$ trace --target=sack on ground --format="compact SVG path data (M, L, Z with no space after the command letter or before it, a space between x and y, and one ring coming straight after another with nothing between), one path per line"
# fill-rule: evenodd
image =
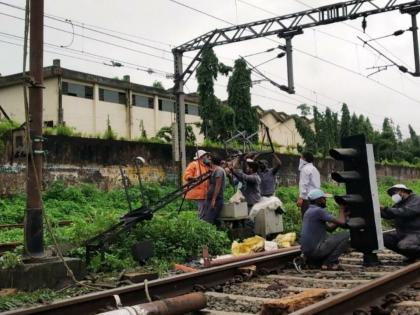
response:
M232 253L234 256L247 255L247 254L259 252L264 250L265 239L261 237L256 235L256 236L249 238L246 239L241 242L234 241L232 244Z
M291 233L281 234L277 235L277 236L274 240L278 245L279 248L286 248L290 247L295 243L296 239L296 233L294 232L289 232Z

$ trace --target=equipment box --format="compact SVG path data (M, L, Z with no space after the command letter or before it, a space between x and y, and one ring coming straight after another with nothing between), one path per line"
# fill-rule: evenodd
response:
M264 237L271 234L283 232L283 224L282 215L276 213L274 210L264 209L259 212L255 218L255 233Z
M247 217L248 215L247 203L246 202L242 202L240 203L225 203L223 208L220 214L220 217L225 218L230 218Z

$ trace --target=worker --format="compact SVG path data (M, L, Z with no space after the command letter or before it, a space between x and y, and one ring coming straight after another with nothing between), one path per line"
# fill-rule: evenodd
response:
M420 196L416 195L413 191L403 184L396 184L387 190L388 195L392 198L394 205L390 207L381 207L381 216L385 219L389 219L394 220L395 227L395 231L384 233L383 237L385 247L407 257L407 261L410 262L420 258Z
M308 208L309 205L308 194L311 190L316 189L320 189L320 174L316 167L313 165L314 159L314 155L310 152L304 152L301 156L298 169L300 173L299 182L299 195L298 199L296 203L301 210L302 219L305 212Z
M184 184L195 179L200 176L208 172L210 164L209 153L203 150L197 150L197 151L192 162L189 163L185 171L183 176L183 180ZM197 205L199 216L201 216L204 208L204 204L207 196L208 188L208 181L206 180L186 193L185 199L195 201Z
M244 171L238 170L233 169L233 167L230 168L230 172L242 183L241 191L244 196L248 206L248 212L252 207L253 205L260 201L261 197L260 184L261 186L261 179L257 172L258 172L258 163L253 160L248 158L246 160L245 167Z
M261 182L260 187L262 197L270 197L274 194L276 186L276 175L280 168L281 162L277 155L273 153L273 159L275 163L275 166L271 168L268 167L268 160L259 160L259 169L258 174L261 178Z
M322 270L338 270L340 267L338 263L338 258L350 247L350 234L346 231L332 234L328 236L326 231L332 232L339 226L345 226L345 207L340 205L339 216L336 218L326 211L326 199L327 195L320 189L312 189L307 196L310 204L303 217L303 222L300 241L302 253L308 260L316 265L320 265Z
M217 156L210 156L210 169L212 173L209 181L209 185L206 199L203 212L199 218L207 222L218 226L220 213L224 205L225 172L224 169L221 167L222 159Z

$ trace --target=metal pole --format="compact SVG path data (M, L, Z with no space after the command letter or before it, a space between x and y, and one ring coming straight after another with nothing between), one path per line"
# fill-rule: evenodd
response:
M417 21L416 18L417 12L415 12L411 14L412 24L413 44L414 50L415 70L414 76L420 76L420 67L419 52L418 33Z
M32 81L29 91L29 114L30 118L29 127L30 135L32 142L32 151L29 155L27 169L28 167L27 189L27 208L25 222L25 254L30 257L37 258L44 256L43 239L43 213L41 197L43 157L42 143L43 81L43 24L44 0L30 0L30 78Z
M292 42L292 36L289 36L285 38L286 42L286 50L287 64L288 84L288 93L290 94L294 94L295 92L294 87L293 68L293 62L292 53L293 53L291 40Z
M178 152L174 152L179 158L179 177L180 185L182 185L182 174L184 173L186 166L185 125L185 103L184 84L184 80L182 76L183 72L182 57L182 52L174 51L174 68L175 72L174 79L175 86L174 87L174 92L176 99L176 118L177 122L178 142ZM173 144L175 147L176 149L176 144Z

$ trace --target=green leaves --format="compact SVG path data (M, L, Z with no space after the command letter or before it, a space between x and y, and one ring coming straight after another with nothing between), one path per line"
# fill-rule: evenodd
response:
M251 75L251 71L247 66L246 61L242 58L238 58L235 62L232 75L229 79L227 90L228 90L228 105L234 110L234 128L240 131L246 131L248 135L255 133L258 129L258 118L255 109L251 107L251 98L250 89L252 86Z

